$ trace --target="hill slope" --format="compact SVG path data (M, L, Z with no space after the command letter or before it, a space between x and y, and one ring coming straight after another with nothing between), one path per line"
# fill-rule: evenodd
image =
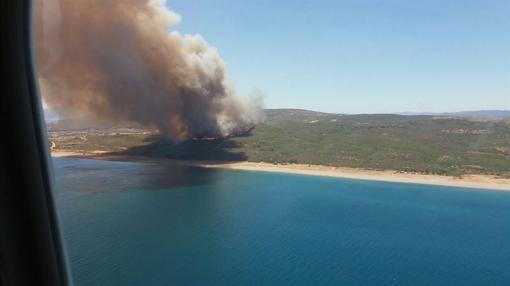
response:
M108 151L115 155L137 155L192 160L238 161L245 160L259 162L314 164L383 170L387 169L414 172L450 175L459 175L471 173L496 175L510 177L510 119L479 119L455 117L422 115L412 116L385 114L349 115L332 114L293 109L266 110L266 120L246 136L213 141L192 141L176 144L167 141L157 134L85 134L79 139L60 140L57 136L52 136L58 150L71 150L83 152L98 150Z

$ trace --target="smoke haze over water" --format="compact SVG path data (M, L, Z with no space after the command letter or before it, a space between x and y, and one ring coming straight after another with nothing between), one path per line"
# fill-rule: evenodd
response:
M73 110L99 119L135 121L149 128L155 128L176 141L184 140L197 136L223 136L244 131L260 121L261 113L261 99L247 100L238 96L230 82L223 62L215 48L210 47L200 35L184 35L170 31L180 20L180 16L166 8L164 1L148 0L127 0L115 1L93 0L78 0L34 1L35 27L35 49L40 87L44 100L49 106L58 110Z

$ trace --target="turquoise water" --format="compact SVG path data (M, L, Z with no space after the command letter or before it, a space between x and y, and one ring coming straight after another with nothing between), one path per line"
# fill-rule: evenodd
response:
M504 192L366 181L245 171L207 169L157 164L102 161L78 159L54 159L58 188L57 199L75 285L367 285L510 285L510 192Z

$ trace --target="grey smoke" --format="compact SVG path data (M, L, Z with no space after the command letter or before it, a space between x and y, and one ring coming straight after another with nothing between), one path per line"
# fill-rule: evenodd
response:
M57 110L71 110L101 119L112 120L126 120L138 122L149 128L155 128L177 141L184 140L197 136L225 136L245 130L260 122L262 103L259 97L248 100L237 95L228 77L225 66L216 49L212 47L199 35L182 35L172 30L180 20L180 16L167 9L164 1L139 0L106 1L102 0L62 0L58 1L35 1L35 45L38 73L42 95L47 105Z

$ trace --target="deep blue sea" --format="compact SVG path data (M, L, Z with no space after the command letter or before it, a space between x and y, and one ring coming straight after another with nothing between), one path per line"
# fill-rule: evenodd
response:
M73 277L75 285L141 286L146 285L461 285L510 285L510 192L506 192L308 176L261 172L211 169L159 164L54 158L58 190L56 196Z

